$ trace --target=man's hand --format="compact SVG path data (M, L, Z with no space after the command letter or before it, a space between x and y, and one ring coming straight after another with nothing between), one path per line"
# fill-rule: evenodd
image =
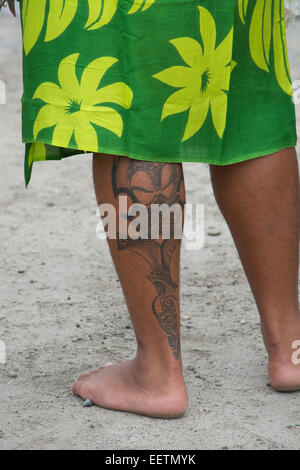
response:
M5 3L7 3L9 7L10 10L14 16L16 16L15 7L15 0L0 0L0 11L1 9Z

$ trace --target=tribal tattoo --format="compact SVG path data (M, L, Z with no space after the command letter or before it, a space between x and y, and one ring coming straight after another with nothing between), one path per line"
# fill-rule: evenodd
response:
M112 182L115 199L121 195L127 195L133 203L139 203L146 206L148 214L148 233L150 236L152 222L150 214L152 204L166 204L170 207L177 203L182 209L183 214L185 196L182 169L179 164L139 161L116 156L113 164L112 173ZM159 236L158 240L150 237L144 239L120 238L119 231L117 235L118 251L127 249L141 256L149 265L151 272L146 276L156 289L157 294L152 303L152 310L161 328L167 336L169 345L175 358L180 359L180 337L177 316L176 298L178 293L178 284L172 279L171 270L171 264L174 253L180 245L180 239L175 239L171 233L170 238L164 239ZM162 230L161 219L159 222L158 232L161 236ZM141 176L145 183L141 188L139 184ZM174 229L174 220L172 219L170 228ZM131 217L127 216L129 222Z

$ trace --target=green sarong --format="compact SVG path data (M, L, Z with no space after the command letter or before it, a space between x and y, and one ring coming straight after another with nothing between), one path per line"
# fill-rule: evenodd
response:
M23 59L24 91L22 100L23 114L23 140L26 144L25 171L26 186L30 180L33 162L47 160L58 160L68 156L88 152L122 155L141 160L168 162L202 162L219 165L225 165L269 154L296 144L295 108L292 99L292 88L286 44L283 0L21 0L24 54Z

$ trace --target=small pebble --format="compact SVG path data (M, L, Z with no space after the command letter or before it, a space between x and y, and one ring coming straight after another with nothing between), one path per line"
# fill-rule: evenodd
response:
M16 378L18 377L17 372L13 371L9 371L7 375L8 375L9 378Z
M219 236L221 234L221 230L214 226L209 226L207 230L207 234L210 236Z
M55 204L54 203L50 201L51 202L47 202L46 205L49 207L53 207Z
M25 270L21 269L20 268L17 272L20 274L26 273L25 272Z
M83 404L84 407L90 407L94 405L92 401L90 399L86 399Z
M82 338L80 337L76 337L71 341L74 343L75 343L82 340Z

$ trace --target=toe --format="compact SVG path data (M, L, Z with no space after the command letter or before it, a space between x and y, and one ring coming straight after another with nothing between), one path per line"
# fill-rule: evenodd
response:
M82 374L78 377L76 381L80 381L85 379L91 374L89 373L85 373L87 374Z
M103 367L104 368L112 367L114 364L115 363L109 362L107 363L105 363Z
M93 370L87 373L81 374L77 379L77 381L81 381L86 379L92 375L93 375L100 372L103 369L114 366L115 364L111 362L107 362L109 363L106 363L102 366L99 368L95 370Z
M77 380L80 381L85 380L90 377L100 372L101 372L101 370L111 367L115 364L111 363L107 363L100 367L101 368L88 372L90 373L80 375Z
M90 376L95 374L95 373L99 372L99 369L97 369L85 374L81 374L78 378L77 381L80 381L85 380L90 377Z
M82 381L79 381L75 382L72 388L72 393L75 395L79 396L84 399L88 398L89 396L89 386L87 382Z
M77 380L73 385L72 388L72 394L74 395L78 395L79 393L78 394L79 390L79 384Z

